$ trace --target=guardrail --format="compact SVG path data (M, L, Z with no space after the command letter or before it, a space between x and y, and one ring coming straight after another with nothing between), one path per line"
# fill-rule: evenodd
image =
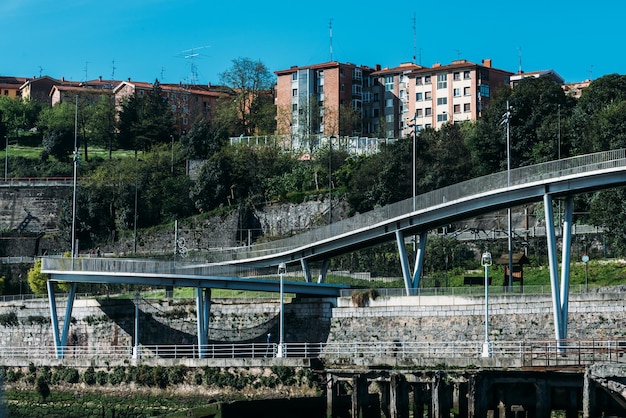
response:
M404 341L396 340L375 342L350 342L284 343L283 357L298 358L321 358L349 363L357 361L394 358L409 361L417 360L435 363L453 359L466 359L480 361L483 341ZM626 339L589 340L565 340L558 342L553 340L519 341L491 341L493 358L503 360L515 360L526 367L574 366L578 367L600 362L626 363ZM141 345L138 350L140 359L229 359L272 358L278 355L278 343L233 343L231 344L187 345ZM54 359L57 353L63 353L64 358L103 361L133 357L133 347L97 347L69 346L57 348L51 346L25 346L21 347L0 347L0 365L3 361L16 360L32 361L39 359Z

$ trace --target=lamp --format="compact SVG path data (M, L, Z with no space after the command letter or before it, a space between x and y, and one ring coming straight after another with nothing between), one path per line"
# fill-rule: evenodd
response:
M485 272L485 279L484 283L485 291L485 338L482 349L482 357L487 358L492 357L492 346L489 340L488 327L489 329L488 318L488 292L489 284L488 269L492 264L492 257L490 252L483 252L481 259L481 265L484 266Z
M277 357L281 358L284 357L284 295L283 282L284 278L284 274L286 271L286 264L281 262L278 266L278 273L280 277L280 308L279 331L279 342L277 352Z

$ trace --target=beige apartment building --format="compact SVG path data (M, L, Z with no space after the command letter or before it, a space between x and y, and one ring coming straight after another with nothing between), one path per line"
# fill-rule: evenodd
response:
M403 136L412 132L413 124L418 131L430 127L438 129L445 123L455 123L471 120L475 120L481 116L482 111L490 102L493 92L498 88L509 83L513 73L507 71L494 68L490 59L484 59L480 65L464 60L457 60L448 65L435 64L432 68L424 68L415 70L406 76L411 80L408 84L409 104L402 129Z

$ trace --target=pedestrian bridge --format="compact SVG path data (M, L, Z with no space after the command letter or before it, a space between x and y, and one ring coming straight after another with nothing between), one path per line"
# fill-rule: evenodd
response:
M626 185L626 150L620 149L568 158L502 172L470 180L430 192L285 239L239 248L202 254L204 260L193 262L160 262L140 260L49 258L43 258L42 272L50 274L48 289L54 323L57 315L51 282L71 282L66 317L70 317L76 282L148 284L154 285L195 287L197 291L199 345L204 345L207 327L210 288L253 289L277 290L277 269L280 264L302 267L304 282L285 285L288 292L323 295L339 291L339 287L334 287L324 283L327 270L332 257L387 241L396 241L407 294L414 294L418 287L422 270L428 230L486 213L533 202L543 202L545 208L546 232L556 340L565 340L567 336L567 315L573 198L577 194ZM556 244L553 204L555 198L564 198L562 269L560 281ZM405 246L405 239L413 235L420 236L415 260L409 260ZM316 284L312 279L309 264L313 262L321 262L321 272ZM58 324L54 324L56 344L64 347L69 323L65 324L62 337L58 339Z

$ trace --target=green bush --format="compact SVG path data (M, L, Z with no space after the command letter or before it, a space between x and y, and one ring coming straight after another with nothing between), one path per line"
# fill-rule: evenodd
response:
M100 385L105 385L108 381L108 373L105 372L105 371L99 370L101 371L97 371L95 375L96 379L96 383L97 383Z
M124 367L122 366L116 366L110 374L109 373L108 379L109 383L113 385L118 385L125 382L126 380L126 372Z
M85 371L83 375L83 382L87 384L88 385L94 385L96 382L96 374L94 368L90 365Z
M13 310L11 312L0 314L0 325L7 327L19 326L19 322L16 314Z

